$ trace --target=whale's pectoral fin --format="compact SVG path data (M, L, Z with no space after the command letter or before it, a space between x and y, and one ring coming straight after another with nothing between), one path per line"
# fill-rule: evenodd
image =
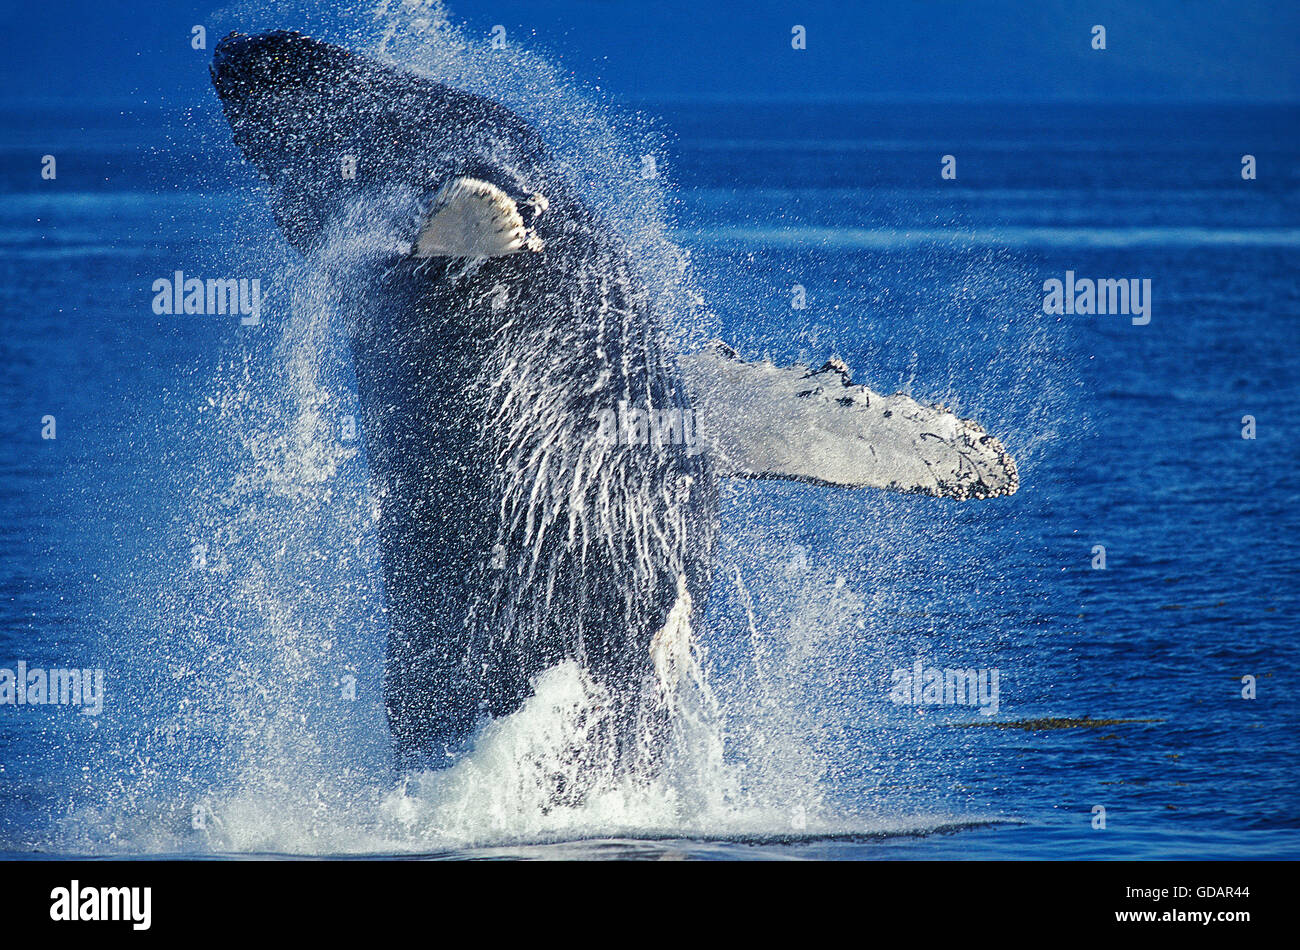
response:
M425 215L413 247L414 257L485 258L505 256L525 250L540 251L543 245L539 237L527 226L516 202L496 185L475 178L459 177L445 184L435 195L430 209ZM535 214L546 208L545 199L537 194L530 203Z
M728 346L719 343L681 358L680 365L695 406L697 438L712 454L719 473L747 477L785 478L836 485L871 487L960 499L986 498L1013 494L1019 486L1015 462L998 440L973 421L960 418L943 407L922 404L901 393L887 397L850 382L847 366L834 359L817 372L801 366L783 369L768 362L743 362Z

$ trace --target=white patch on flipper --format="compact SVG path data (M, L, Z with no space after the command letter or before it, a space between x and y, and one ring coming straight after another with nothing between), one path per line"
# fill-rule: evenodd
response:
M803 366L780 368L768 361L746 362L721 343L680 358L679 365L694 401L697 438L711 454L719 473L743 477L788 478L824 484L879 488L966 500L1013 495L1020 486L1016 463L1000 442L972 420L961 418L942 406L923 404L900 392L888 397L851 382L847 367L836 359L815 371Z
M525 250L540 251L543 246L541 239L526 227L515 201L494 184L461 176L444 185L436 195L415 242L414 253L417 257L487 258L505 256ZM534 195L534 204L544 209L546 199Z
M701 680L698 656L695 648L690 621L693 606L684 575L679 575L677 587L677 598L667 617L664 625L651 641L650 651L660 689L668 703L670 711L674 708L674 700L679 684L688 676L698 684Z

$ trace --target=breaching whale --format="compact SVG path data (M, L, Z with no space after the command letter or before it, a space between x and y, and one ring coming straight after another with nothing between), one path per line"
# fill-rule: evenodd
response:
M781 478L972 499L1012 494L1019 485L1014 461L999 442L974 422L901 394L885 396L851 382L847 368L833 359L819 370L746 361L722 343L679 355L633 272L621 236L587 206L535 130L500 104L297 33L281 31L252 36L230 34L215 49L210 74L238 148L264 179L275 219L287 240L328 274L347 320L379 536L389 623L385 700L392 736L403 760L435 761L458 749L486 715L502 716L520 708L536 675L565 660L577 662L605 701L610 753L635 768L671 716L673 685L693 663L689 621L709 590L719 476Z

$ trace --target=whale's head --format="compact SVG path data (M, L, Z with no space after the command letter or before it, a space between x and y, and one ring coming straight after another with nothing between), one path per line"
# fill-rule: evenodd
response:
M539 136L518 116L490 100L446 86L339 47L292 32L279 31L250 36L231 33L215 49L210 73L237 146L269 186L275 219L290 242L305 253L319 244L332 222L343 216L371 215L365 226L391 232L396 244L413 239L420 220L439 191L463 178L489 183L509 195L540 192L544 151Z

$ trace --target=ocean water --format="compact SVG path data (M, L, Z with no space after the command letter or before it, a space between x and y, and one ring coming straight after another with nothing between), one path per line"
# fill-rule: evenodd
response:
M768 481L724 483L715 592L695 625L716 715L689 728L665 776L603 787L578 808L551 803L544 778L593 699L575 668L551 670L524 711L486 727L450 769L406 774L393 767L380 694L386 621L363 442L345 437L356 396L342 326L309 304L312 276L280 237L212 102L182 113L133 104L20 109L0 113L0 302L0 664L104 670L103 709L0 705L0 854L11 855L297 855L777 858L1247 858L1300 856L1298 579L1300 447L1289 412L1300 400L1300 129L1295 108L1010 105L659 103L634 109L569 86L540 58L488 68L447 38L400 55L516 107L557 141L601 209L646 255L640 266L686 346L717 335L748 356L816 365L836 355L874 389L943 401L997 434L1019 461L1022 488L1013 498L968 503ZM267 298L258 327L231 316L155 315L151 284L179 270L192 277L260 277ZM1150 317L1043 313L1043 282L1081 277L1150 280ZM893 702L894 672L922 666L998 671L997 709ZM57 179L41 180L40 156L57 156ZM1257 156L1258 179L1241 178L1245 153ZM941 179L941 156L956 157L957 178Z

